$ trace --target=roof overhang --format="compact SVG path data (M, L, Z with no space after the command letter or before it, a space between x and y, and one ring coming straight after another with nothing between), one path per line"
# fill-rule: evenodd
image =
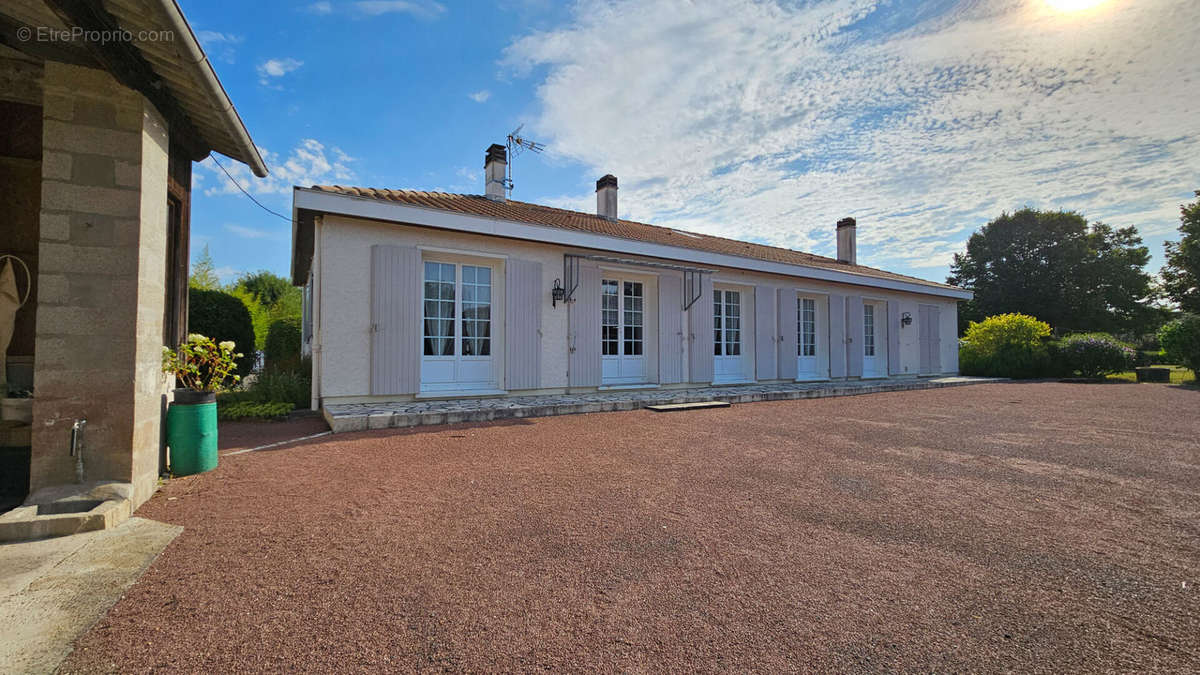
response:
M0 21L0 42L42 59L60 61L104 69L120 82L144 95L157 108L171 127L172 140L197 162L214 150L246 164L259 177L267 176L268 169L175 0L32 0L18 3L2 12L26 26L45 26L61 29L78 27L82 30L104 32L110 35L123 30L132 35L170 35L169 39L99 40L79 41L54 50L38 50L39 42L26 40L13 43L7 38L11 21Z
M963 300L971 299L973 295L969 290L874 277L858 273L776 262L746 257L633 240L607 235L452 212L367 198L296 187L293 194L294 220L292 275L294 284L305 284L312 261L312 234L303 230L311 228L314 214L335 214L400 224L421 226L445 230L478 234L599 251L614 252L694 265L713 266L754 271Z

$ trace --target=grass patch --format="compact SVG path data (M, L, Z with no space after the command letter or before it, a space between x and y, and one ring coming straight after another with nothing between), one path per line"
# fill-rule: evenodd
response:
M1193 386L1198 386L1196 377L1194 373L1188 369L1180 366L1168 365L1153 366L1171 368L1170 381L1171 384L1179 384ZM1106 379L1110 381L1117 381L1136 382L1136 371L1127 371L1125 372L1109 375Z

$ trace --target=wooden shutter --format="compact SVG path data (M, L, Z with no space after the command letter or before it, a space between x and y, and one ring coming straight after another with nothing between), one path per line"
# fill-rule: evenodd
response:
M847 371L847 337L845 325L846 313L846 297L839 294L830 294L829 299L829 330L830 376L836 378L846 377Z
M683 379L684 341L685 337L682 306L682 277L674 275L666 274L659 278L658 285L659 337L659 383L664 384L681 383Z
M778 378L794 380L797 376L798 338L798 315L797 292L792 289L779 289L778 294L777 358Z
M580 280L569 309L569 335L568 382L571 387L599 386L602 378L601 355L601 305L600 269L593 263L581 261L579 265Z
M756 347L755 351L756 371L756 380L769 380L778 378L778 370L777 366L779 333L777 325L777 289L772 286L756 285L755 290L755 333Z
M537 389L541 384L540 370L542 346L541 339L541 326L543 294L542 264L536 261L510 259L506 262L505 295L505 385L508 390Z
M890 299L887 303L887 315L886 319L887 335L888 374L899 374L903 372L900 361L900 332L902 328L900 321L900 302Z
M419 392L420 379L422 327L422 264L420 251L414 247L376 245L371 248L371 370L370 393L376 395L411 394Z
M847 296L846 303L847 319L846 323L847 343L847 377L861 377L863 373L864 341L864 304L861 296ZM878 340L875 348L879 349ZM878 330L875 335L878 337ZM874 318L878 321L878 317Z
M696 383L711 383L713 379L714 349L713 284L711 275L703 274L701 282L701 297L689 308L689 381Z

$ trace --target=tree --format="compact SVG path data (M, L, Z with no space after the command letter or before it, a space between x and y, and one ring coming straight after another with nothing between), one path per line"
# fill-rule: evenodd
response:
M255 336L255 349L264 350L267 336L271 324L279 320L291 318L300 319L303 299L303 292L297 287L292 286L287 279L264 270L256 273L242 275L229 292L240 299L246 306L252 318Z
M1182 310L1200 315L1200 198L1196 201L1181 207L1180 242L1165 242L1166 254L1166 263L1160 273L1162 280L1162 290L1168 298L1178 304ZM1195 194L1200 197L1200 189Z
M210 255L207 243L200 254L192 265L189 280L189 287L205 290L217 290L221 286L219 278L215 271L215 266Z
M1023 210L994 219L969 238L965 254L955 254L948 282L974 291L975 297L960 308L960 328L988 316L1010 313L1029 313L1047 322L1060 333L1080 331L1137 332L1152 330L1157 313L1146 304L1151 292L1151 278L1144 270L1150 255L1134 227L1115 228L1099 222L1089 226L1085 218L1076 212Z

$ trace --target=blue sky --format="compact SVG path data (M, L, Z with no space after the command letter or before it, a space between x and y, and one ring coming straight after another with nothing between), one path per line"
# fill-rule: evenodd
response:
M1179 207L1200 187L1200 59L1200 4L1191 0L696 0L560 3L543 0L456 3L427 1L255 2L181 0L182 6L273 174L258 180L233 160L221 161L267 207L290 215L291 186L324 183L481 193L483 150L519 124L549 151L515 158L513 199L592 211L595 178L613 172L620 180L622 217L833 255L835 221L850 214L859 220L859 262L941 281L971 232L1003 211L1024 207L1076 209L1095 221L1138 226L1155 256L1151 271L1161 266L1162 241L1176 237ZM254 207L209 161L194 170L193 252L207 244L223 278L260 268L287 274L291 225Z

